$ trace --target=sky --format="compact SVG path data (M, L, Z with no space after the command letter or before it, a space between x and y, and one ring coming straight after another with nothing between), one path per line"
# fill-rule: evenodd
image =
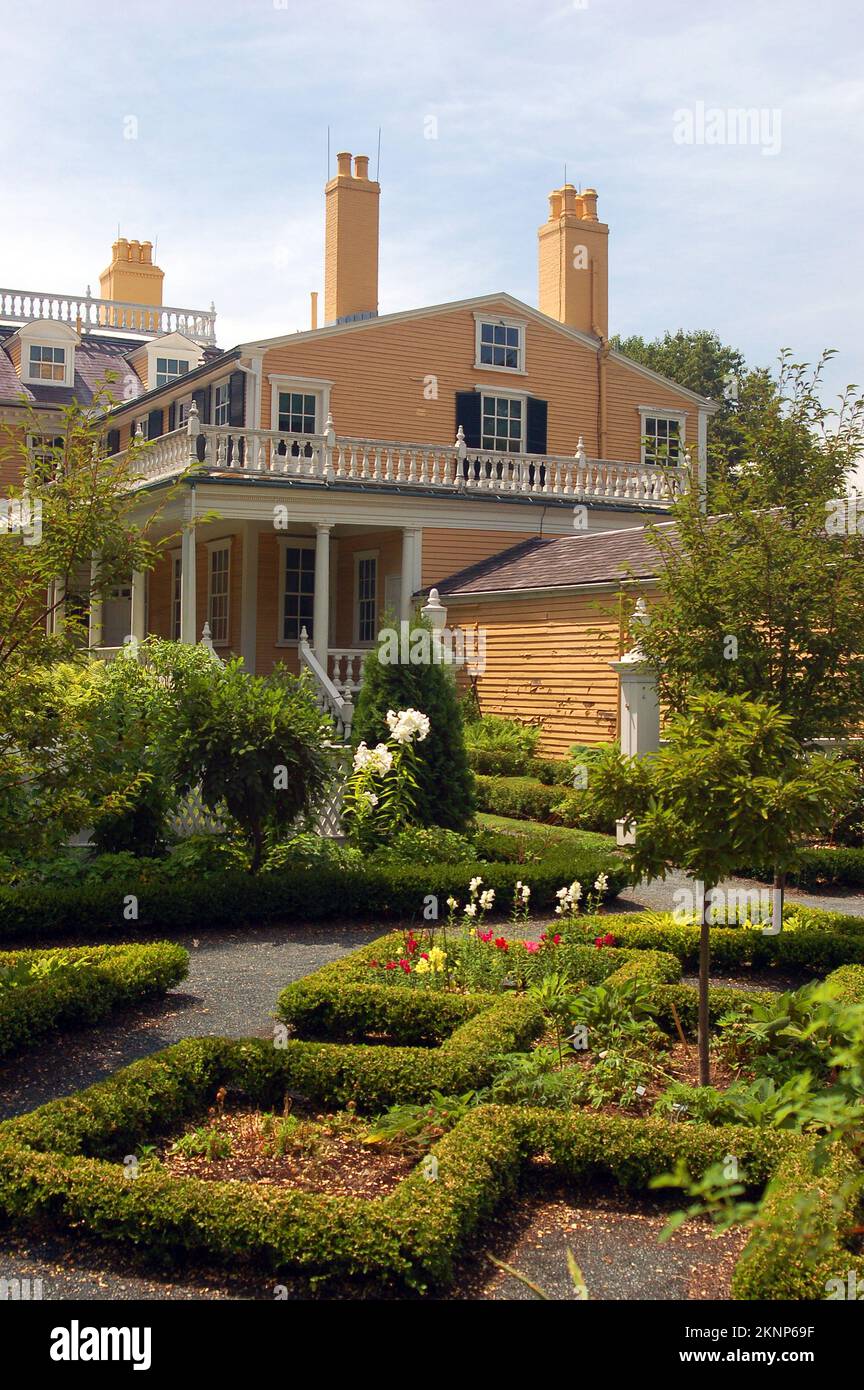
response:
M165 303L182 307L216 306L220 346L309 327L309 291L323 291L323 184L339 150L368 153L381 181L380 313L502 290L537 303L536 229L547 215L547 193L565 179L599 191L599 215L610 225L610 332L651 337L680 327L713 329L755 365L771 365L783 346L810 363L828 346L839 351L826 376L827 396L864 379L861 357L864 94L861 10L850 0L733 0L710 5L693 0L317 0L125 0L0 0L3 113L0 136L0 286L67 293L96 292L116 234L157 242L156 258L165 271ZM759 115L741 140L737 111Z

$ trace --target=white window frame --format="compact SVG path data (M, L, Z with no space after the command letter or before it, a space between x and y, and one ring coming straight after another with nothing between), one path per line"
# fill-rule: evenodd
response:
M231 537L213 541L207 543L208 558L207 567L207 621L210 628L211 639L214 646L227 647L230 643L230 631L231 609L230 599L231 585L231 554L232 546ZM225 636L216 638L214 627L212 605L214 597L222 597L222 595L214 595L212 582L213 578L213 558L215 553L224 551L227 555L227 563L225 567L226 584L224 596L225 600Z
M167 352L162 357L157 353L154 357L154 383L152 389L162 389L182 380L192 369L188 356L181 353ZM185 366L186 371L168 372L163 372L164 380L160 381L159 361L173 362L179 367Z
M20 369L19 376L24 383L57 388L74 386L75 366L75 348L80 340L72 326L51 320L37 320L23 326L18 333L21 350ZM30 375L30 351L32 347L56 349L62 350L64 371L62 379L57 379Z
M174 428L179 429L187 425L192 403L192 395L190 392L188 395L175 400Z
M53 451L58 445L63 446L63 436L54 434L50 432L27 433L27 450L31 466L35 466L38 461L46 462L46 454L50 455L53 461L54 455Z
M374 646L377 635L378 616L380 609L380 553L378 549L356 551L354 555L353 622L353 635L354 645L365 648ZM360 567L362 562L370 560L375 562L375 582L373 628L373 635L370 639L360 638Z
M297 639L284 637L284 606L287 572L286 554L288 547L309 550L314 554L316 549L316 538L308 535L279 535L279 580L277 614L276 647L297 648L299 644L299 628ZM307 625L301 620L300 627L305 625L309 635L311 623ZM309 641L314 641L314 626ZM312 596L314 617L314 583Z
M228 426L230 413L230 378L226 377L221 381L213 383L211 399L211 423L215 425ZM219 393L224 390L226 398L221 403L218 399ZM224 419L217 418L220 410L224 410Z
M525 320L495 313L483 313L475 311L475 369L490 372L501 373L506 376L527 375L526 356L527 325ZM519 332L519 345L517 351L517 367L485 363L481 359L481 345L482 328L483 324L508 328L516 328Z
M479 452L484 453L509 453L515 451L507 450L487 450L483 443L483 425L484 403L486 398L494 399L503 398L520 401L522 405L521 435L520 446L517 452L522 455L526 455L527 429L527 405L528 397L527 393L500 388L482 387L479 390L481 397L480 430L480 445Z
M179 641L182 621L182 553L180 548L169 551L170 568L170 632L171 640Z
M686 448L686 425L688 413L686 410L667 407L655 407L642 405L638 407L640 415L640 462L642 466L675 466L683 463L683 458ZM648 433L647 422L649 418L664 419L668 422L675 421L679 426L679 458L675 461L667 460L659 462L648 458L648 453L645 442Z
M315 435L323 435L325 425L330 413L330 400L333 382L325 379L288 376L281 374L269 374L268 379L271 389L271 429L277 432L279 428L279 392L292 391L299 393L316 395L316 422Z
M188 372L171 378L157 389L164 390L179 382L203 363L203 351L183 333L171 333L147 342L145 350L147 363L146 376L146 392L156 390L157 360L161 358L183 361L188 364Z

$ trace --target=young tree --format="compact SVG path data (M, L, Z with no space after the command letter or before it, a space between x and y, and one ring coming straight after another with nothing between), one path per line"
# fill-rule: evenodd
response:
M635 760L610 750L600 758L593 774L589 796L600 811L638 826L635 844L630 850L630 868L637 877L665 877L671 867L683 869L700 884L703 897L700 940L698 1033L700 1084L710 1084L709 1043L709 893L745 859L789 865L797 840L824 827L852 786L851 765L821 754L806 761L791 731L791 718L772 706L735 696L711 694L694 697L687 712L669 720L666 745L651 757Z
M415 709L429 717L430 733L415 749L415 816L420 825L438 825L461 832L470 823L474 812L473 776L470 770L465 745L463 719L452 667L427 659L434 649L428 624L415 620L411 624L405 652L385 641L367 657L352 730L355 746L362 741L373 747L389 738L388 710ZM413 662L395 659L412 651L425 659Z
M280 667L264 677L246 675L239 659L223 666L214 659L209 670L189 673L174 732L172 755L179 784L187 788L200 785L203 802L216 814L225 810L238 824L251 850L250 873L260 868L267 836L286 831L300 818L312 814L333 773L325 744L332 730L319 711L304 679L299 680Z

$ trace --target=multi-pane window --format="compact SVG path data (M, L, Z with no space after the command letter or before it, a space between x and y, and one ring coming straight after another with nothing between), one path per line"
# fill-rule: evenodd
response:
M524 403L520 398L483 395L482 405L481 436L481 446L484 450L512 452L517 453L522 451L523 441Z
M66 349L62 347L55 347L31 344L29 351L29 376L31 380L43 380L64 383L66 375Z
M681 422L679 418L656 415L646 415L644 419L643 434L643 462L647 464L678 464L681 446Z
M208 620L210 628L211 640L215 643L227 643L229 633L229 587L230 565L230 544L211 547L209 557Z
M278 430L294 434L312 434L316 433L317 401L315 394L295 391L280 391L278 401Z
M357 638L360 643L373 642L376 636L377 622L377 556L360 556L357 560Z
M229 424L230 406L230 389L228 380L215 386L213 405L213 424L218 425L225 425Z
M189 362L185 360L171 357L156 357L156 388L161 387L189 372Z
M181 553L172 554L171 599L171 638L179 642L181 633L182 564Z
M283 606L282 621L282 639L286 641L299 641L301 629L305 627L309 641L313 640L313 622L315 575L315 553L314 544L307 545L294 543L285 545Z
M191 406L191 397L176 401L175 420L175 428L181 428L188 422Z
M519 370L521 366L521 339L522 329L518 326L495 322L480 322L479 364L496 368Z
M41 480L49 480L56 476L61 462L64 446L64 440L62 436L53 436L45 434L29 434L28 439L28 448L34 472Z

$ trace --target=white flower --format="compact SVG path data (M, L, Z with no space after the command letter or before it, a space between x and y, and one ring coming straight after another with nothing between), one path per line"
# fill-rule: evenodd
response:
M476 915L477 909L476 904L471 903L465 906L464 912L467 917L472 918Z
M563 887L556 891L556 897L559 901L563 901L567 899L569 895L569 890L567 887Z
M446 901L447 906L451 911L455 911L458 907L458 903L456 899L451 896Z
M476 876L469 882L469 890L473 897L476 893L483 881L482 877Z
M608 876L604 873L601 872L595 881L594 887L597 892L601 894L606 891L608 884Z
M482 910L487 911L491 910L494 902L495 894L495 890L489 889L480 894L479 903Z
M521 890L521 896L523 903L527 903L531 895L531 888L527 885L522 885Z
M574 903L578 903L581 899L582 895L582 887L580 881L573 881L569 891Z
M373 749L369 749L365 742L361 742L355 752L353 765L356 773L369 769L374 773L384 775L392 768L393 755L384 743L380 743Z
M377 795L369 791L366 791L361 794L370 807L375 807L378 803L379 799Z
M386 718L393 739L400 744L410 743L416 738L418 742L424 740L428 735L430 728L430 722L427 716L419 711L410 708L397 712L392 710L388 711Z

